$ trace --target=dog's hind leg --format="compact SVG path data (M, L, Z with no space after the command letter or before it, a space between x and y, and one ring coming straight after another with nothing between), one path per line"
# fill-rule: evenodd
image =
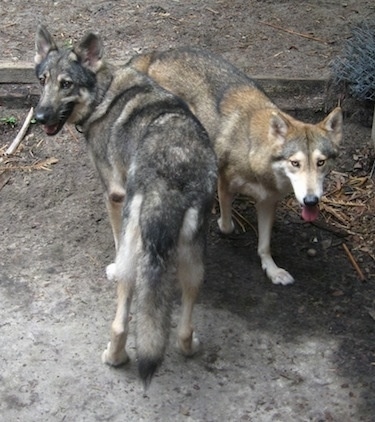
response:
M130 309L134 290L137 271L138 253L141 241L138 224L138 215L141 202L141 197L135 197L130 207L130 215L124 228L124 234L118 250L115 263L107 267L107 274L109 278L117 279L118 285L118 299L116 315L111 328L111 340L106 349L102 355L102 362L111 365L118 366L127 362L129 358L125 350L126 343L128 332Z
M268 199L256 203L259 237L258 242L258 254L261 260L262 267L265 272L272 283L285 285L293 283L294 281L293 277L285 270L277 266L271 255L271 248L270 248L272 228L274 219L277 202L273 199Z
M227 234L231 233L234 229L234 224L232 218L232 210L233 194L229 192L229 187L227 182L223 176L219 174L218 183L218 194L220 210L220 217L218 220L218 224L221 232Z
M182 291L182 310L178 328L178 345L182 353L187 356L195 354L199 349L199 340L195 334L192 321L192 315L194 306L201 286L203 282L204 274L203 252L204 248L203 234L198 236L198 239L192 240L180 239L178 253L178 260L177 275Z
M118 281L117 296L117 308L116 315L111 328L111 339L106 349L102 355L102 361L108 365L117 366L124 364L129 360L125 347L127 338L128 330L130 308L134 287L132 282Z
M179 348L184 355L190 356L196 353L199 349L199 340L194 331L192 320L192 315L194 306L199 293L200 287L203 281L203 276L204 272L202 259L197 251L190 248L179 260L178 274L179 280L182 290L182 309L178 329L178 344Z
M112 190L106 194L106 204L109 217L111 225L114 238L116 251L117 251L119 247L120 241L122 222L122 214L123 206L125 198L125 192L121 187L120 189Z

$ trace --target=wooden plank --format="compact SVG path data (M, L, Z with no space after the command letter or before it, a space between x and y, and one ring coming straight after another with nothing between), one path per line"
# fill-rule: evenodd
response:
M324 108L326 94L327 78L323 77L319 78L285 78L263 75L256 75L252 77L266 92L283 111L294 113L312 110L318 111ZM35 75L34 64L30 62L0 62L0 98L2 105L11 108L23 107L27 97L27 106L36 105L40 94L40 89ZM294 117L303 118L301 114ZM116 63L120 66L124 63Z
M28 84L36 82L35 72L33 64L28 62L0 62L0 84Z
M294 93L297 95L308 95L314 93L324 93L325 87L328 79L324 77L318 78L283 78L264 75L256 75L251 77L260 84L269 94L290 93ZM27 62L0 62L0 83L5 84L37 84L33 63Z

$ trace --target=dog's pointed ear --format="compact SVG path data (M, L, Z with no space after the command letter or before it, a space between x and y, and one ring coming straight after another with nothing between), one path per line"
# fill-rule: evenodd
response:
M88 33L81 41L79 45L75 50L75 52L80 59L83 65L88 68L94 72L96 72L101 65L102 61L101 61L103 54L103 45L100 37L96 34L92 33Z
M35 41L36 53L34 59L35 64L39 64L46 58L50 51L55 50L57 51L58 49L51 35L48 31L44 26L40 24L37 29Z
M269 123L269 137L271 138L278 143L283 144L285 141L289 128L289 123L287 119L279 112L273 112L272 114Z
M340 107L336 107L320 124L329 134L334 144L338 145L342 139L343 117L342 110Z

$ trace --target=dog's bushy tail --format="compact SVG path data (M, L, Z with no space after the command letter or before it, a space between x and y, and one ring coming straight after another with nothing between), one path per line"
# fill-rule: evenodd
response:
M148 204L144 202L141 222L142 250L139 263L136 287L137 315L136 337L137 341L137 353L139 374L145 388L147 388L156 370L162 361L169 336L172 304L176 276L174 262L176 255L180 231L184 216L184 208L183 204L170 203L171 196L159 206L153 202L149 204L152 208L152 212L147 211Z

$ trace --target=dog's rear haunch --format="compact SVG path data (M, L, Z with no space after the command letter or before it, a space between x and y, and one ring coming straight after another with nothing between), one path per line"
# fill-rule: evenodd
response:
M111 340L102 357L105 363L116 366L124 363L129 359L125 349L128 331L129 314L133 295L137 298L135 311L137 356L140 375L146 387L149 383L155 371L162 360L169 336L172 302L175 284L179 283L182 290L182 313L178 331L178 344L184 355L193 355L199 343L193 332L192 311L204 274L205 234L216 184L217 164L205 130L181 100L161 88L146 76L129 67L117 69L103 61L103 49L100 37L90 32L75 48L59 49L50 34L43 26L39 26L36 35L36 74L42 86L42 94L35 113L36 118L43 126L47 135L56 135L67 122L79 125L86 139L89 152L102 182L116 246L116 261L107 268L108 278L118 281L118 305L111 332Z

